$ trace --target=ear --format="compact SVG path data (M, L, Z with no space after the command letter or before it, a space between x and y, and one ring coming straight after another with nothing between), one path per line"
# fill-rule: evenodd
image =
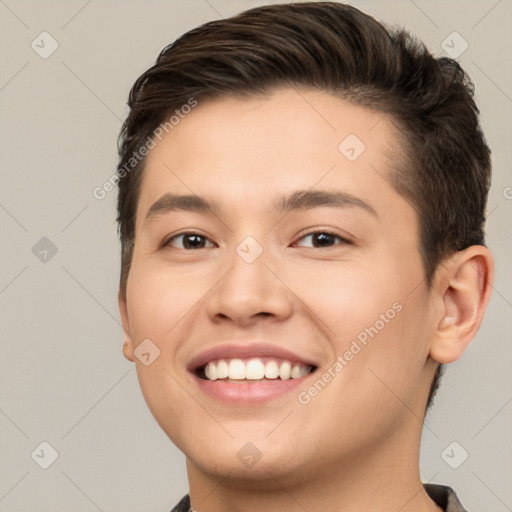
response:
M487 305L491 296L494 273L492 253L485 247L477 245L458 252L439 266L435 287L435 293L442 302L440 318L436 319L438 325L430 349L430 356L436 361L443 364L451 363L460 357L480 328Z
M124 335L123 353L126 359L132 362L135 362L129 324L129 320L127 307L126 296L119 289L118 296L118 302L120 314Z

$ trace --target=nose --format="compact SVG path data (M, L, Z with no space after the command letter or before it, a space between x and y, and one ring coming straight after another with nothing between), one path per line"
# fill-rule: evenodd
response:
M279 272L268 266L265 252L250 264L236 253L232 256L232 265L230 269L208 295L207 310L210 319L215 322L230 321L242 327L246 327L256 323L264 318L276 321L286 320L292 313L293 306L291 292L284 282L279 277Z

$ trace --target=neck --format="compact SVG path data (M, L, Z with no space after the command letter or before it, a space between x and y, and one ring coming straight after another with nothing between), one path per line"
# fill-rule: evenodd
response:
M333 458L320 464L306 463L295 471L280 473L272 468L261 468L256 474L257 466L252 467L250 477L235 474L237 470L230 468L213 474L199 467L187 457L187 469L190 489L191 505L198 512L258 512L262 510L269 512L292 512L306 510L310 512L365 512L369 511L436 512L442 511L429 497L424 490L419 473L419 448L421 431L418 432L417 418L412 417L408 437L403 431L395 432L392 439L381 440L378 444L349 457Z

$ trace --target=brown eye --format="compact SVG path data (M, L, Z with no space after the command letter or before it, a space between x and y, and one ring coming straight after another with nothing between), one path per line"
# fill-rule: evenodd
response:
M297 244L298 246L319 248L326 247L330 247L334 245L345 244L351 243L346 239L335 234L327 232L314 232L303 236ZM308 243L304 243L305 240Z
M183 233L174 236L164 243L164 246L169 246L176 247L182 249L200 249L208 247L213 247L214 245L208 238L202 235L195 233Z

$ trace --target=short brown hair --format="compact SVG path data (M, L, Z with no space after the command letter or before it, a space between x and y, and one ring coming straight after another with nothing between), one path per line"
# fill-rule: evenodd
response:
M420 224L420 252L424 266L426 283L430 288L437 266L447 256L472 245L484 245L485 210L490 181L490 152L479 125L478 110L473 98L473 84L457 62L446 57L436 58L416 39L402 29L390 29L353 7L335 2L308 2L297 4L270 5L249 10L230 18L207 23L186 33L161 51L155 64L138 78L130 91L128 103L130 110L119 137L119 166L118 224L122 247L120 288L124 295L132 257L138 196L145 159L130 161L166 117L192 99L199 102L229 96L249 98L255 95L266 94L276 87L301 86L333 93L346 100L388 115L400 131L404 157L398 162L390 178L392 186L417 210ZM427 407L431 405L443 368L440 364L430 390Z

